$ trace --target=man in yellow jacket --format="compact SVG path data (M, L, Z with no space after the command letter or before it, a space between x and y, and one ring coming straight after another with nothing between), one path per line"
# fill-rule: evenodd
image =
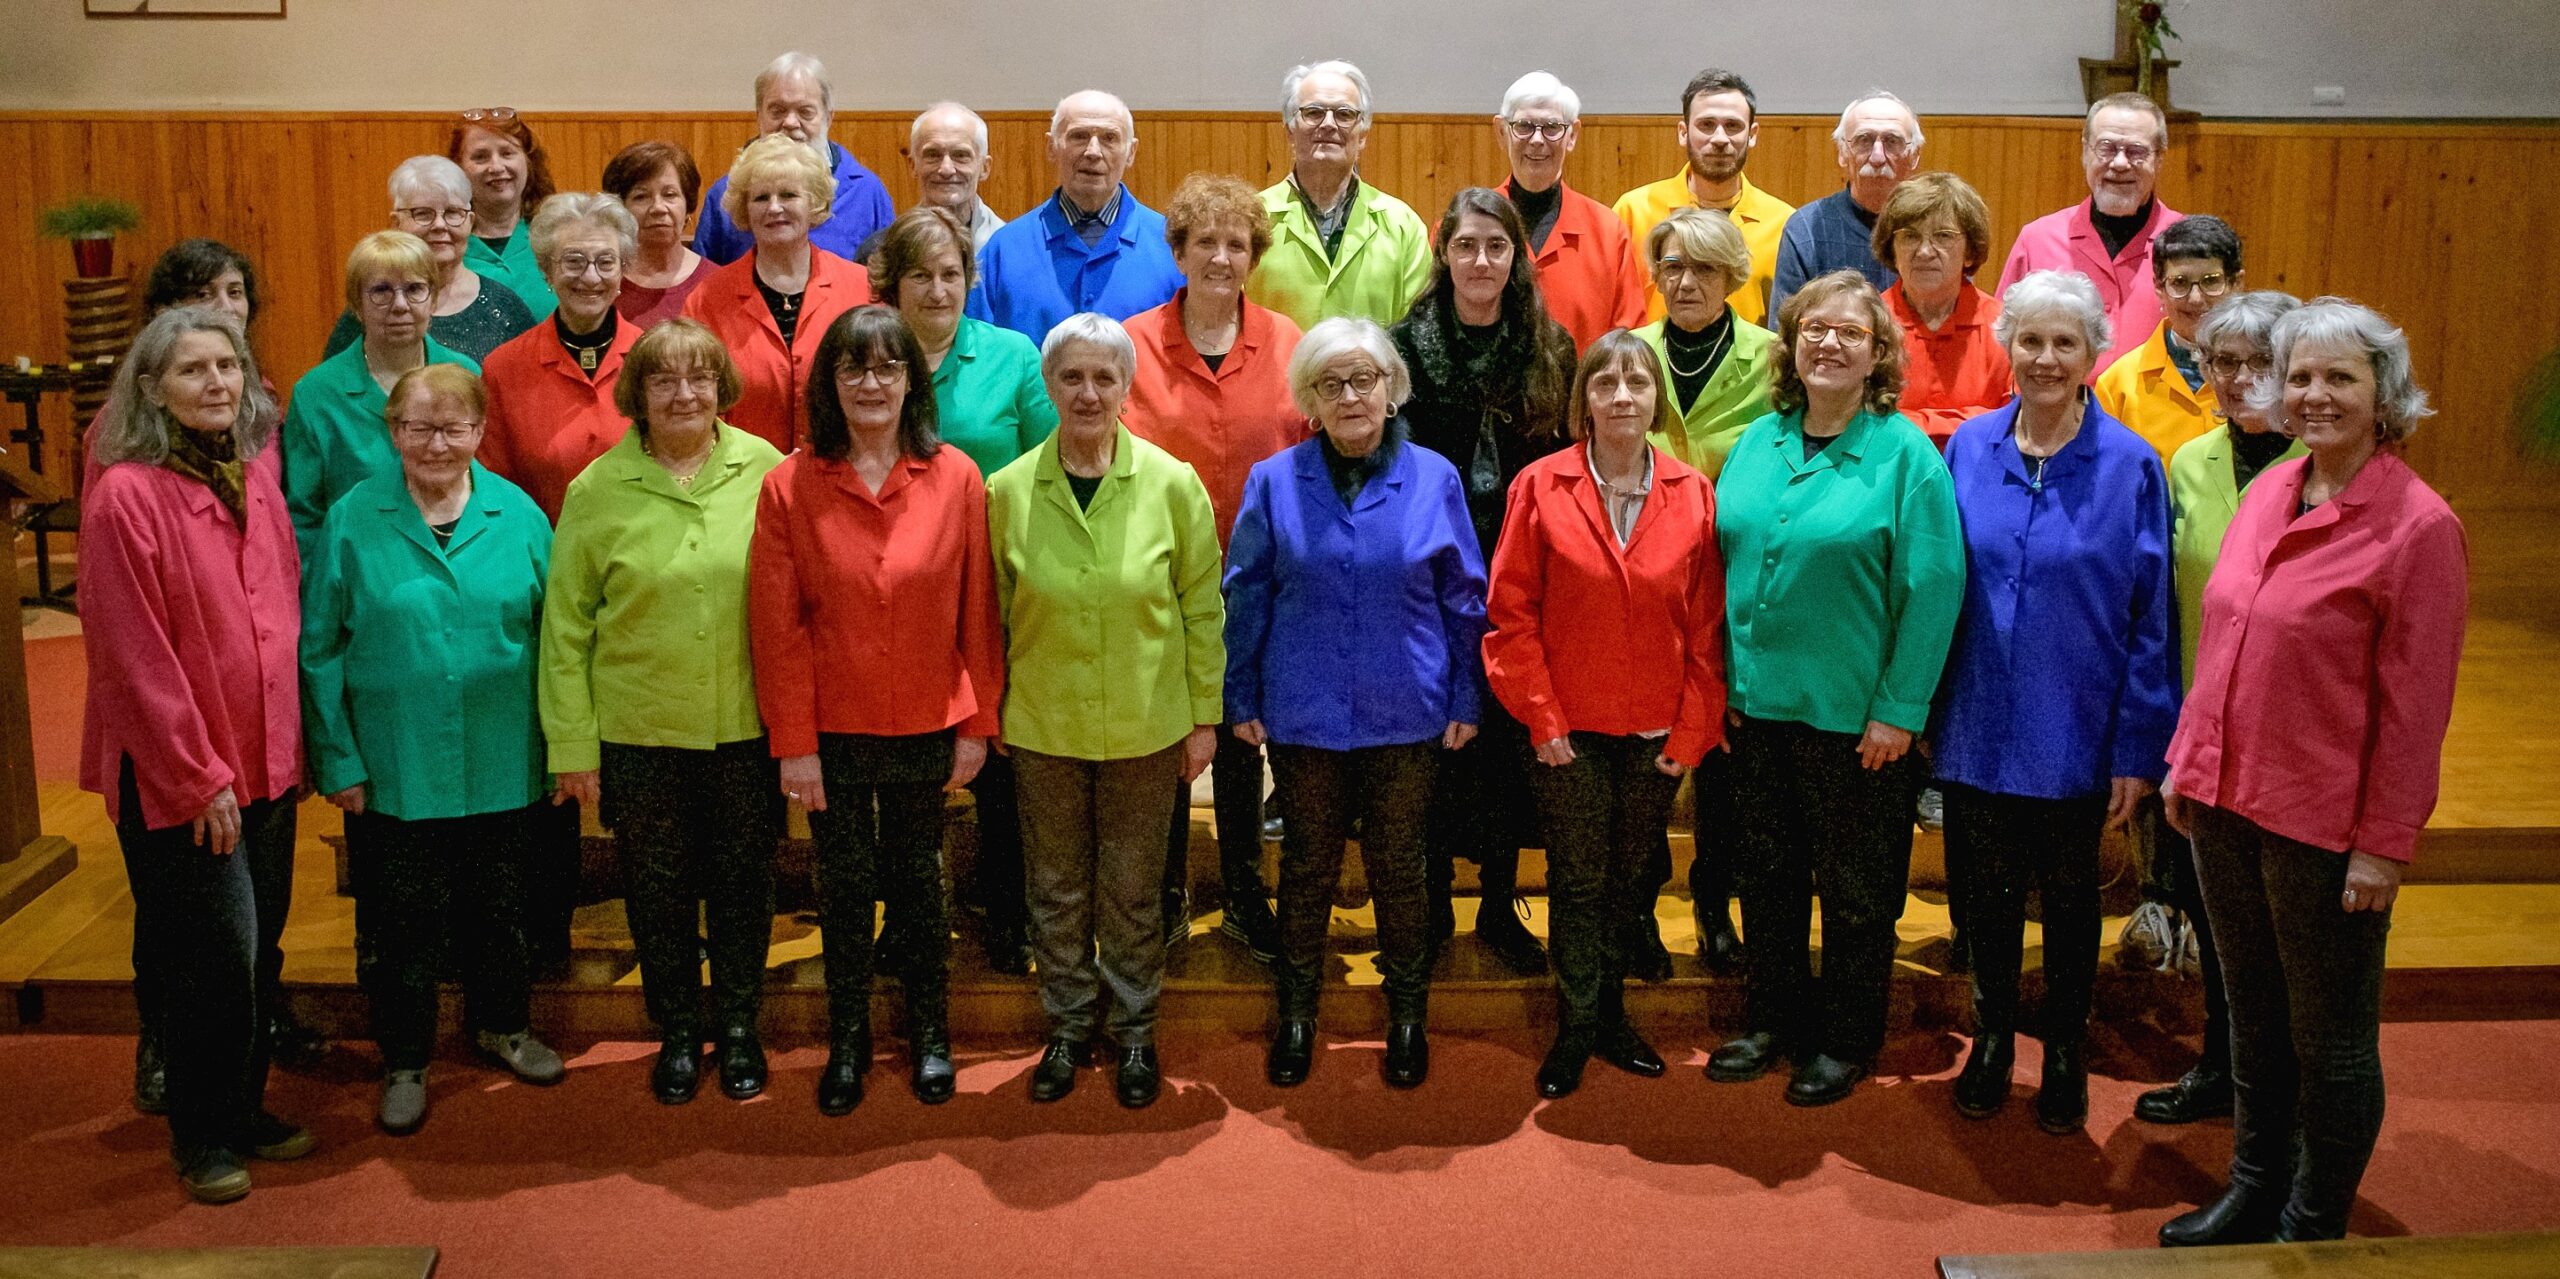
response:
M1724 211L1742 232L1751 257L1751 271L1727 300L1737 318L1767 328L1768 300L1782 231L1795 207L1753 185L1743 173L1757 140L1756 97L1747 82L1731 71L1713 67L1700 72L1683 90L1681 119L1675 130L1688 162L1680 173L1624 193L1613 207L1634 245L1642 246L1653 228L1679 208L1702 207ZM1645 286L1647 323L1662 320L1666 303L1649 277Z
M1429 229L1406 203L1358 180L1357 165L1371 125L1369 84L1357 66L1338 60L1295 67L1284 80L1283 119L1293 158L1292 173L1260 194L1273 225L1272 241L1246 286L1249 301L1288 316L1303 330L1326 318L1354 315L1387 326L1402 318L1429 280L1432 268Z
M2152 274L2163 319L2146 341L2119 357L2097 377L2094 387L2101 406L2153 445L2166 465L2184 444L2210 431L2218 420L2215 395L2196 336L2204 317L2227 296L2246 289L2241 240L2231 226L2215 216L2198 215L2181 218L2160 232L2152 253Z

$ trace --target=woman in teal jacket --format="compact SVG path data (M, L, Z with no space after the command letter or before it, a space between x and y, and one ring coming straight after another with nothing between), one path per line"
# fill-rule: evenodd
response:
M529 822L547 787L534 708L540 620L551 538L548 520L526 494L474 462L486 400L478 376L454 364L430 364L401 377L384 412L401 466L355 484L325 520L305 569L302 649L308 765L320 791L343 812L357 899L357 962L387 1074L378 1120L389 1132L412 1132L425 1117L424 1075L436 1033L438 961L450 917L466 995L465 1021L480 1051L531 1083L557 1082L562 1060L529 1031L529 976L523 915Z

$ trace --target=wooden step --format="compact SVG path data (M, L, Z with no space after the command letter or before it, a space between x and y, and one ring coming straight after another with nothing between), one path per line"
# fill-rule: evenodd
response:
M2560 1230L2510 1234L2354 1239L2301 1244L2270 1244L2193 1249L1939 1257L1941 1279L2383 1279L2547 1279L2560 1274Z

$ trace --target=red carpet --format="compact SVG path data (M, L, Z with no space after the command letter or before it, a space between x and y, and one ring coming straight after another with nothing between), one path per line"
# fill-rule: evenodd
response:
M673 1111L645 1097L646 1045L594 1044L557 1090L519 1087L471 1064L439 1063L430 1125L406 1141L373 1130L370 1049L339 1048L326 1079L279 1075L275 1108L316 1127L325 1149L303 1164L256 1166L260 1189L242 1204L210 1209L185 1203L167 1167L163 1126L125 1108L129 1038L0 1035L0 1148L10 1152L0 1243L184 1245L432 1243L444 1249L443 1276L1102 1274L1927 1276L1938 1253L2145 1247L2160 1221L2218 1187L2228 1126L2164 1131L2128 1121L2133 1095L2174 1065L2180 1048L2156 1039L2099 1042L2089 1135L2055 1139L2036 1132L2021 1103L1985 1124L1958 1119L1948 1102L1957 1038L1899 1038L1886 1068L1927 1077L1892 1079L1826 1111L1790 1111L1778 1083L1711 1086L1690 1063L1649 1082L1596 1063L1580 1095L1538 1104L1528 1084L1540 1043L1447 1036L1435 1040L1435 1076L1418 1094L1390 1095L1376 1079L1376 1047L1328 1043L1314 1082L1285 1094L1263 1083L1258 1041L1186 1038L1166 1045L1177 1085L1149 1112L1122 1113L1096 1072L1063 1104L1034 1108L1020 1091L1030 1052L964 1061L961 1096L941 1109L916 1104L886 1057L853 1118L823 1122L809 1103L819 1050L778 1052L769 1096L742 1106L711 1094ZM2354 1223L2361 1234L2496 1232L2560 1224L2560 1101L2549 1088L2560 1022L2395 1024L2383 1032L2392 1111Z

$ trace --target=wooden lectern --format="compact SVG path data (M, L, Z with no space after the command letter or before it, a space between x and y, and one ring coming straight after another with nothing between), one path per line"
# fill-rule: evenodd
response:
M77 848L63 837L42 835L36 786L21 610L12 554L11 586L5 605L5 623L0 623L0 920L6 920L74 869ZM0 447L0 500L11 504L56 502L62 498L54 485L28 467L23 454Z

